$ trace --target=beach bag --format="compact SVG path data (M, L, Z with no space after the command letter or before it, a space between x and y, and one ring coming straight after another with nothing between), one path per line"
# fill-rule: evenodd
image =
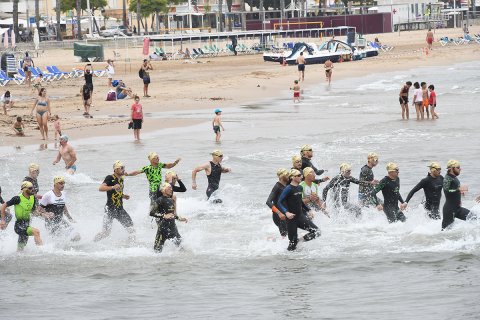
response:
M140 67L139 71L138 75L139 73L139 78L143 79L144 75L144 71L142 67L141 69Z
M115 87L117 87L119 83L119 81L117 80L113 80L112 82L112 86Z
M107 94L106 101L114 101L118 100L116 98L116 92L114 91L109 91Z

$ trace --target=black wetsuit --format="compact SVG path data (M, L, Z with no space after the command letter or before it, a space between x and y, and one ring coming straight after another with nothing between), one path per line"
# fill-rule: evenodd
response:
M378 206L379 201L375 195L381 190L384 198L383 210L387 217L389 223L400 221L405 222L406 218L402 211L399 209L398 202L404 203L402 196L400 194L400 181L398 177L394 180L393 180L386 175L375 187L371 194L373 203Z
M301 171L303 175L303 169L309 167L313 169L316 175L322 175L325 171L326 170L318 169L312 164L311 160L307 158L302 156L301 161L302 159L302 166L300 171ZM316 179L312 182L319 184L325 181L321 178L322 179ZM301 179L304 180L304 177Z
M274 205L275 207L282 192L285 188L285 187L282 183L278 182L277 182L274 187L273 187L269 196L266 202L267 206L271 209L272 209ZM287 235L287 227L286 220L281 220L278 214L272 211L272 217L273 221L278 228L280 233L283 237Z
M349 203L348 200L350 183L359 184L361 183L358 179L351 177L345 177L340 174L333 178L327 185L323 190L323 201L325 202L327 199L328 192L331 188L333 192L334 206L338 208L342 206L347 210L353 212L358 217L361 213L361 209L359 206Z
M180 192L182 193L187 191L187 189L183 182L181 180L177 180L179 185L179 186L174 185L170 184L173 192ZM158 189L153 198L154 201L157 198L162 196L162 194L160 190L159 191ZM152 202L151 206L153 204Z
M441 175L435 178L429 173L426 177L419 182L409 193L406 198L405 202L409 202L415 193L422 189L424 190L426 200L424 204L424 207L428 212L429 217L433 219L440 219L439 211L439 207L441 199L444 178Z
M112 227L113 220L116 219L126 228L133 227L133 222L131 218L128 214L123 207L123 190L124 186L122 177L118 178L113 175L107 175L103 183L109 186L114 186L118 184L122 187L117 191L114 189L107 191L107 202L105 207L104 226L104 230L110 231Z
M308 241L313 239L320 235L318 228L307 216L305 213L309 210L303 202L302 197L302 187L288 184L282 192L277 202L277 208L283 213L289 212L296 215L293 219L286 219L289 242L288 250L295 250L298 242L298 237L297 228L300 228L309 232L304 236L304 240Z
M450 173L445 176L443 183L443 190L445 194L446 201L443 207L443 211L442 230L446 228L453 223L455 218L466 220L468 215L470 212L468 209L461 207L461 201L460 182L456 176Z
M223 170L221 164L215 164L214 162L210 161L211 168L211 172L210 175L207 175L208 182L208 186L206 192L207 198L208 196L209 199L213 192L215 192L219 187L222 171Z
M161 196L154 200L150 212L150 216L156 217L157 225L158 227L154 245L154 250L157 252L161 252L163 248L165 241L169 239L174 239L175 244L178 245L181 243L181 237L176 226L175 220L179 217L175 215L175 219L164 219L164 215L169 214L174 214L175 210L174 200L170 197L165 196Z
M360 201L363 206L368 206L372 204L372 202L371 195L374 188L375 187L371 184L367 183L363 183L359 185L358 194L358 200ZM361 170L360 172L359 179L361 181L370 182L374 180L374 174L372 169L368 165L364 165Z

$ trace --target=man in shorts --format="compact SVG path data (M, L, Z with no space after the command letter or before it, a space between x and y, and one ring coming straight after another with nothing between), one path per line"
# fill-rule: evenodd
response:
M407 81L405 85L401 88L399 95L399 100L402 110L402 118L403 120L407 119L408 121L409 117L409 108L408 104L409 100L408 101L409 90L412 85L412 81Z
M298 66L299 77L299 81L304 81L305 67L306 61L303 55L303 52L301 52L299 57L296 60L296 62Z
M129 200L130 196L124 193L124 182L123 177L125 174L125 168L122 162L116 160L113 166L114 171L112 175L107 175L99 188L99 192L107 192L107 202L105 208L105 212L102 231L96 235L94 241L99 241L109 236L111 232L113 221L115 219L119 221L129 234L130 241L135 241L135 230L133 226L133 222L130 216L123 207L123 199Z
M149 60L145 59L144 58L141 68L143 72L143 76L144 90L143 88L144 93L144 97L150 97L150 95L148 95L148 89L150 82L150 77L149 70L153 70L153 68Z
M326 78L326 82L327 80L329 85L330 85L333 71L334 65L333 67L333 63L329 58L325 63L324 65Z
M426 36L426 40L428 48L428 50L432 50L432 47L434 39L434 35L432 31L431 32L431 28L429 28Z
M69 139L67 135L62 135L59 140L60 145L59 150L57 157L53 163L53 166L61 160L59 159L63 159L65 163L65 168L67 172L68 173L72 175L76 172L77 168L75 164L77 160L76 153L72 146L67 143Z

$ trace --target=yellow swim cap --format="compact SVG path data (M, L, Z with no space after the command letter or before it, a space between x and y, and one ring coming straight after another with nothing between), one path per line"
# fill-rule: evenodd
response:
M435 162L432 162L427 166L431 169L441 169L441 167L439 163Z
M301 157L298 155L296 155L292 157L292 163L294 163L298 161L301 161Z
M124 167L123 163L121 161L117 160L118 161L115 161L113 165L113 169L116 170L116 169Z
M388 163L386 167L387 171L388 172L397 171L399 167L397 167L399 166L395 163L389 162L391 163Z
M39 165L35 163L31 163L29 166L29 171L34 171L39 170Z
M368 159L373 159L378 160L378 155L376 153L372 152L368 154Z
M347 163L342 163L340 166L340 172L343 172L341 173L348 171L352 170L351 169L351 165Z
M277 177L288 176L289 174L288 170L284 168L281 168L277 170Z
M65 182L65 180L63 176L55 176L54 179L54 184L58 183Z
M170 187L172 186L168 183L164 182L165 183L162 183L160 187L160 191L163 192L169 187Z
M168 179L172 176L175 177L176 175L176 173L174 171L170 170L166 172L165 178Z
M298 175L301 175L301 172L299 170L295 169L291 169L289 173L289 177L291 178Z
M31 182L27 181L23 181L21 185L21 190L27 189L33 187L33 184Z
M452 159L447 162L447 169L456 167L460 167L460 162L457 160Z
M310 174L313 173L315 173L313 169L314 168L308 167L307 167L303 169L303 176L305 177Z
M148 160L151 161L156 157L158 157L158 154L155 152L150 152L148 155Z
M303 147L302 145L301 152L302 153L305 151L312 151L312 147L309 145L304 145Z
M213 156L223 156L223 154L221 150L215 150L210 154Z

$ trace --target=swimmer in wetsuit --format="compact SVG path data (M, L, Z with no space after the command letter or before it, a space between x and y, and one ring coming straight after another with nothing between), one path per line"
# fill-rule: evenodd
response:
M374 185L378 184L378 180L374 180L374 174L372 169L378 164L378 156L375 152L370 152L367 157L367 164L362 167L359 177L359 181L371 182L369 183L363 183L359 185L358 194L358 200L362 206L367 207L372 204L371 196L372 190L373 192Z
M328 191L331 189L333 192L334 207L338 209L342 207L346 210L355 214L356 218L361 215L361 207L352 203L348 202L348 199L350 183L361 185L366 185L371 184L371 182L361 181L351 176L351 165L344 163L340 165L340 174L333 178L323 190L323 201L327 201Z
M313 150L311 146L309 145L303 145L300 151L301 159L301 165L300 167L296 167L294 163L294 167L302 172L305 168L309 167L313 169L316 175L321 175L327 171L325 170L316 168L311 161L313 157ZM316 179L313 181L318 184L328 181L331 178L327 177ZM292 160L293 162L293 157Z
M223 159L223 153L219 150L215 150L211 153L212 157L212 161L209 162L195 168L192 172L192 189L196 190L197 186L196 181L196 176L199 171L205 171L207 176L208 182L208 186L206 191L207 199L210 199L211 195L218 189L222 173L226 173L231 172L231 169L222 166L221 163ZM220 199L216 199L212 202L216 203L220 203L223 201Z
M39 190L38 179L37 181L39 174L39 165L35 163L31 163L29 166L29 174L22 180L27 181L28 181L32 183L34 190L34 194L37 199L41 199L43 197L42 196L38 194Z
M325 202L320 199L319 194L319 188L318 184L314 182L315 180L315 173L313 169L308 167L303 170L303 176L304 180L299 184L302 188L302 199L304 204L311 210L318 211L322 211L328 218L329 216L326 210L326 206Z
M443 208L442 231L448 227L454 222L455 218L463 220L467 220L468 215L471 214L469 210L461 206L461 196L469 189L464 186L460 185L460 181L457 177L460 175L461 171L460 163L456 160L449 160L447 164L447 174L443 181L443 191L444 191L446 200Z
M440 175L441 169L441 165L435 162L433 162L429 165L430 171L427 176L423 179L410 191L405 200L407 204L411 199L415 193L422 189L424 190L426 200L424 204L425 211L427 209L428 214L431 219L440 219L439 211L439 207L441 199L444 178Z
M273 221L278 228L281 236L284 237L287 235L286 217L276 206L276 204L282 192L285 188L289 181L289 173L287 169L282 168L277 170L277 174L278 180L272 189L270 193L266 202L267 206L271 209L272 213L272 217Z
M388 163L386 168L387 170L387 175L377 184L372 192L372 200L379 211L383 210L387 218L389 223L397 222L398 221L405 222L406 218L402 211L405 209L407 204L404 202L399 190L400 189L399 170L398 165L394 163ZM384 198L384 205L380 204L376 196L376 195L381 190ZM399 200L401 204L399 209L398 204Z
M287 228L289 243L287 250L291 251L295 250L298 242L298 237L297 228L300 228L309 232L303 237L303 241L309 241L321 235L317 226L311 221L307 215L307 212L313 219L313 215L302 201L302 194L303 188L299 185L302 180L302 176L301 172L293 168L289 173L289 178L291 179L291 183L284 188L277 202L277 207L287 218Z
M9 226L8 225L10 222L12 218L12 214L9 211L7 207L5 214L5 228ZM2 205L6 202L3 199L2 195L1 197L2 190L0 186L0 205Z
M163 249L163 247L166 240L172 239L177 246L181 244L181 238L174 220L185 222L189 221L185 218L181 217L176 214L176 204L172 197L173 193L171 184L167 183L163 183L159 189L162 195L153 201L150 210L150 216L156 218L158 228L154 244L154 251L160 253Z

